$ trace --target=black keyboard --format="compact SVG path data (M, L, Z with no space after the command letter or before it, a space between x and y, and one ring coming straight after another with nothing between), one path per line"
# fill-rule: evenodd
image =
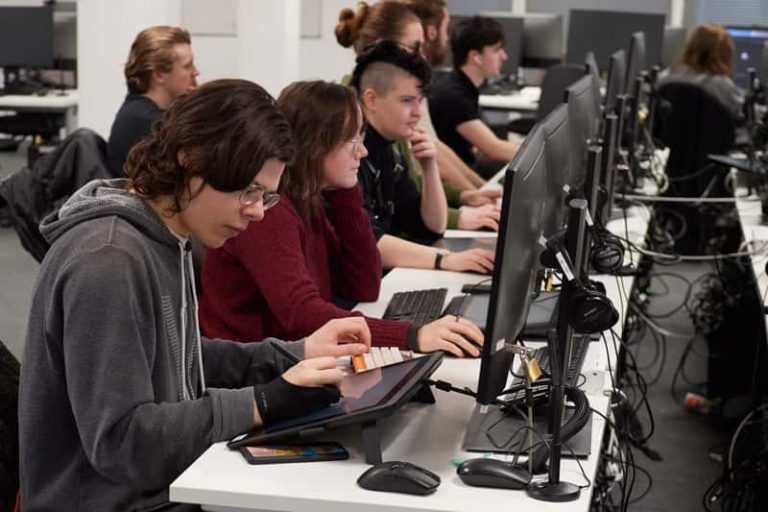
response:
M447 294L447 288L441 288L437 289L429 289L395 293L389 302L383 318L387 320L395 320L406 321L415 325L423 325L439 318L441 314Z
M578 377L581 372L590 341L590 337L582 335L574 335L572 339L572 355L567 372L565 387L573 387L577 385ZM548 346L542 346L534 350L533 356L538 362L539 366L544 373L551 375L551 369L550 352ZM523 399L525 395L524 390L513 396L510 395L506 398L513 399ZM513 381L512 386L523 385L523 379L516 377Z
M520 90L520 88L516 82L512 80L504 80L484 85L479 90L480 94L487 95L510 95L514 94Z

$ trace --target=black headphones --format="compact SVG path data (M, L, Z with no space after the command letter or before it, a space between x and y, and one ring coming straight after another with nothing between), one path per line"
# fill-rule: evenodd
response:
M592 266L598 273L603 274L617 275L622 272L625 252L624 246L619 238L606 230L593 225L591 232L593 239L590 260Z
M608 297L604 294L590 288L574 275L573 266L567 251L561 250L559 240L560 236L550 238L546 242L546 247L540 257L541 263L546 267L561 270L573 287L572 304L571 302L572 313L569 318L569 324L577 333L584 334L600 333L613 327L619 321L619 314Z

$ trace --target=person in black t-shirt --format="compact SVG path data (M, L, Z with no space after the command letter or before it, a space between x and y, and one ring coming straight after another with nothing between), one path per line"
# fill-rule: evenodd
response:
M149 134L153 123L161 117L172 101L197 87L196 78L199 73L194 63L189 32L181 28L166 26L157 26L146 29L138 34L131 47L124 71L129 92L119 110L111 128L107 149L109 165L113 174L120 177L124 176L123 166L129 151L138 142Z
M519 147L519 143L498 138L486 124L481 120L478 101L479 97L478 89L486 79L498 75L507 56L503 47L504 35L501 26L494 19L477 16L459 21L451 33L450 41L453 57L454 69L435 84L429 94L429 110L438 138L448 145L470 166L476 163L476 152L481 159L508 163Z
M494 256L491 252L479 249L447 254L426 246L404 240L398 236L403 235L413 240L425 242L438 238L445 229L447 220L447 206L435 159L435 142L422 127L418 127L423 90L431 78L429 66L419 55L404 49L394 41L382 41L358 57L351 84L358 91L364 115L368 124L364 142L369 155L360 164L359 178L384 267L396 267L429 268L487 273L492 270ZM398 139L406 139L413 155L422 168L421 193L409 175L408 161L395 151L391 143Z

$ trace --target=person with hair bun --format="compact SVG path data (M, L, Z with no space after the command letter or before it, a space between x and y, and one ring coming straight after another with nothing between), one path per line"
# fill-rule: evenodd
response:
M421 22L414 12L406 5L398 1L390 0L384 0L372 5L360 1L356 11L349 8L342 9L339 15L339 21L335 29L335 33L338 43L346 48L353 47L357 55L381 40L402 41L414 42L404 45L413 51L419 51L423 40Z
M681 62L674 66L668 75L659 80L658 88L670 83L687 83L700 86L711 96L720 103L738 120L743 117L742 109L744 101L744 91L733 83L733 77L734 73L733 64L734 42L722 24L705 24L696 28L687 42Z
M421 20L411 7L405 3L393 0L385 0L372 5L360 1L356 11L346 8L341 11L335 31L338 42L345 47L353 47L357 56L378 42L385 40L396 42L404 49L422 54L425 43L425 30ZM461 161L450 148L437 139L437 164L449 206L448 215L448 229L488 229L497 230L500 213L495 203L500 196L500 190L478 190L486 181ZM413 157L407 141L401 138L394 143L396 149L408 162L414 181L420 183L421 171L418 161ZM420 123L435 140L435 131L430 120L426 102L422 102ZM347 84L349 78L345 77L342 82Z
M195 66L191 46L191 39L187 30L178 27L166 26L153 26L140 32L132 44L124 70L128 93L116 116L111 128L107 149L108 162L114 176L124 176L123 166L129 150L138 142L149 134L153 123L158 120L174 100L196 88L196 78L199 73Z

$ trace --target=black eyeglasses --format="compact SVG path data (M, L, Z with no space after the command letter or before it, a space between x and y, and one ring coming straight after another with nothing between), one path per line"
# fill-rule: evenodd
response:
M239 201L244 206L250 206L262 200L264 210L268 210L277 204L280 199L280 194L276 192L268 192L260 184L252 184L239 192Z

